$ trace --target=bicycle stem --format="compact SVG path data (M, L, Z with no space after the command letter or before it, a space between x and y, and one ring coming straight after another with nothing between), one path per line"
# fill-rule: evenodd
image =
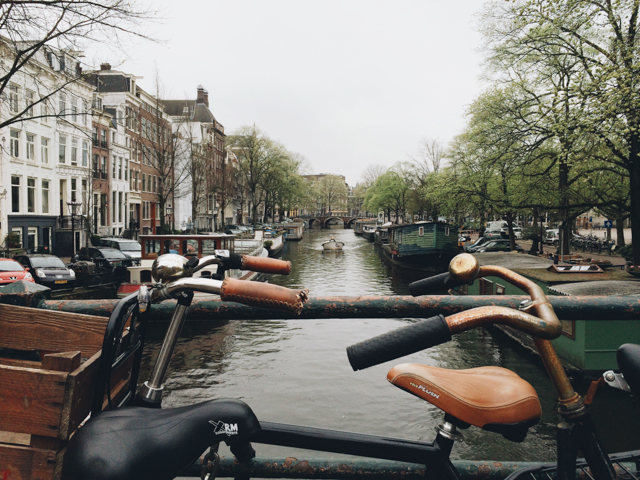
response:
M523 305L520 311L532 313L541 320L540 331L546 333L553 331L560 333L560 322L541 287L530 280L506 268L497 266L478 266L476 258L469 258L465 257L456 261L452 261L449 270L452 277L465 281L490 276L498 277L523 290L531 297L531 302ZM555 350L549 340L540 338L530 330L524 330L533 334L534 344L559 395L560 413L566 417L580 415L585 411L583 399L575 392L570 382ZM514 314L506 314L507 322L518 328L522 325L522 319ZM455 319L456 323L463 321L473 322L474 314L466 320L459 317ZM461 316L465 311L450 317Z

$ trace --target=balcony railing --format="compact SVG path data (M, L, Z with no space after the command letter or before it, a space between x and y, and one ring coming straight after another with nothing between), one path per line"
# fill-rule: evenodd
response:
M99 169L98 170L94 169L93 172L93 178L96 179L106 179L108 178L108 174L107 171Z
M100 143L100 147L104 149L107 149L108 148L108 144L107 141L102 140Z
M86 228L88 225L86 217L79 215L75 215L72 223L72 216L70 215L66 215L57 217L57 229L65 229L72 230L72 224L75 230Z

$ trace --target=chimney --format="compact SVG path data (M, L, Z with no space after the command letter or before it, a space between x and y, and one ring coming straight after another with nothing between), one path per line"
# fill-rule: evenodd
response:
M100 70L103 71L107 71L111 70L111 65L108 63L102 63L100 66Z
M206 89L201 85L200 84L197 88L197 98L196 103L199 104L205 104L208 108L208 93Z

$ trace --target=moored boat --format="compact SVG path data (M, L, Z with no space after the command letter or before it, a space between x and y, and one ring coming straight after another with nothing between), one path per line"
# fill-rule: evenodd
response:
M418 222L413 224L397 225L388 227L388 244L381 245L384 256L393 265L402 268L432 272L445 272L452 258L459 253L457 242L457 227L441 222Z
M140 235L141 250L141 261L139 266L128 267L128 281L120 284L117 294L118 298L123 298L139 289L141 285L152 285L151 270L154 261L158 256L168 253L174 253L188 257L195 256L199 258L210 255L214 255L217 250L226 250L232 253L253 256L268 256L268 252L263 248L263 239L237 239L235 235L221 234L213 234L209 235ZM225 271L223 276L238 278L245 280L254 280L260 275L254 272L235 270ZM199 276L210 278L218 275L217 265L210 265L200 271Z
M375 223L371 225L364 225L362 228L362 234L364 238L371 242L373 242L375 238L375 233L378 227Z

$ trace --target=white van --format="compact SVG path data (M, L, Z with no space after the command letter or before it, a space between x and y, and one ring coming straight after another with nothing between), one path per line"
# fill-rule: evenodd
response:
M506 231L508 228L508 223L505 221L490 221L492 222L487 222L486 230L491 231Z

